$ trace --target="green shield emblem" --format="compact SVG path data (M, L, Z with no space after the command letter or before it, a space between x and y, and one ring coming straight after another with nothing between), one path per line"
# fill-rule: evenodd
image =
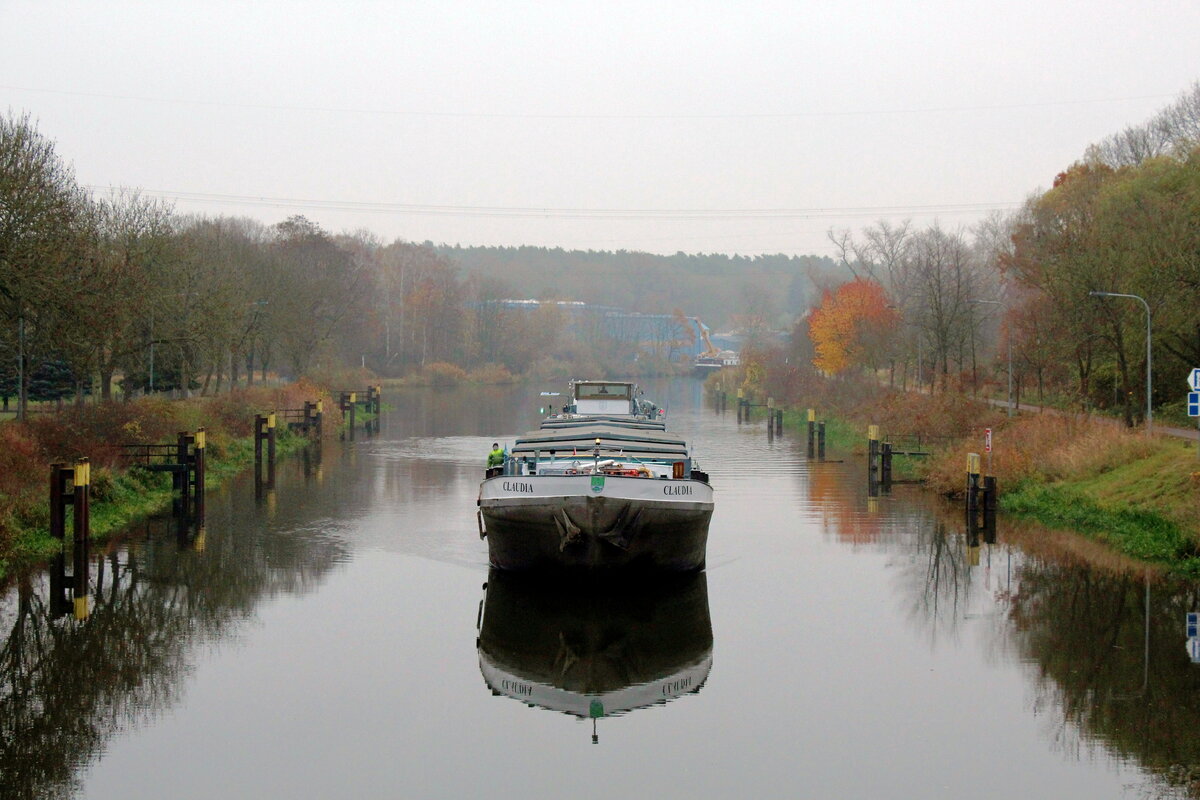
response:
M591 479L591 490L597 493L602 491L605 483L605 475L593 475Z

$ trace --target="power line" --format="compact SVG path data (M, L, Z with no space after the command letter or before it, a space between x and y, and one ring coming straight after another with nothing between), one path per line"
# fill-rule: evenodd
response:
M380 115L421 118L600 120L712 120L735 119L788 119L952 113L1046 108L1175 98L1176 94L1166 93L1104 98L1092 98L1019 103L872 109L852 109L785 112L708 113L578 113L453 111L313 106L282 104L244 103L219 100L133 95L1 85L1 90L150 103L279 111Z
M423 215L427 216L672 221L755 220L821 218L840 218L908 214L923 215L977 213L1015 208L1020 202L991 202L839 207L703 209L595 208L443 205L258 196L152 189L141 189L142 194L185 202L347 211L399 215ZM101 192L110 188L89 184L88 189Z

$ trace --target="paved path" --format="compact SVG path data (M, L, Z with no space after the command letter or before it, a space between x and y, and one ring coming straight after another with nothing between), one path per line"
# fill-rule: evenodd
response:
M1194 440L1200 439L1200 430L1189 428L1184 428L1154 424L1154 432L1179 438ZM1073 413L1054 408L1027 404L1022 404L1017 407L1018 412L1022 411L1037 413L1062 414ZM984 400L993 406L1001 408L1007 408L1009 404L1006 400L986 399ZM1122 421L1118 419L1100 416L1092 417L1098 420L1109 420L1114 424L1124 425Z

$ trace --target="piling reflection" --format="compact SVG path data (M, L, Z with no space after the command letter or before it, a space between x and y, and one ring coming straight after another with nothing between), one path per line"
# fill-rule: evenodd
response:
M481 673L492 691L538 707L595 720L662 703L701 690L711 669L713 641L705 574L678 577L664 583L585 587L540 583L492 569L481 606L478 645Z
M1070 754L1098 742L1120 755L1136 758L1142 766L1159 776L1173 792L1200 797L1200 666L1191 663L1186 647L1185 614L1200 607L1200 592L1193 583L1142 575L1101 573L1085 565L1049 563L1041 560L1023 564L1019 574L1019 587L1012 598L1011 631L1020 651L1039 666L1034 701L1038 708L1060 708L1052 734L1055 744Z
M25 574L0 600L0 752L0 783L5 797L63 797L81 790L75 774L101 753L109 737L171 707L178 699L196 646L229 636L264 598L284 593L303 593L313 589L331 567L344 558L344 546L337 539L296 535L283 530L259 530L234 516L232 499L224 497L210 503L207 527L169 517L145 521L119 545L93 553L89 560L90 580L82 595L75 594L65 572L72 562L60 556L47 571ZM71 595L90 601L89 613L80 618Z
M1190 658L1185 620L1187 613L1200 610L1200 586L1193 582L1165 576L1119 561L1106 565L1065 552L1032 554L1007 543L990 544L963 530L956 508L927 518L904 547L921 555L897 566L900 589L910 598L910 617L937 638L948 634L954 639L972 620L983 625L986 645L996 658L1020 660L1035 666L1031 710L1046 720L1046 733L1054 748L1070 759L1086 758L1098 748L1122 759L1133 759L1157 778L1160 784L1140 789L1145 796L1200 797L1200 666ZM1022 536L1047 535L1045 531L1022 531Z

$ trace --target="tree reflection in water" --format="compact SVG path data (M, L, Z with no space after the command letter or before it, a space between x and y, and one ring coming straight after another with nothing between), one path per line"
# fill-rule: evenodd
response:
M162 528L176 525L172 519L146 522L144 541L121 543L93 558L91 592L93 609L89 618L80 622L52 607L49 574L39 572L22 576L0 601L0 624L8 634L0 647L0 774L5 798L60 797L80 790L74 774L100 755L108 738L170 708L178 699L196 646L229 637L267 596L309 593L344 555L344 544L335 539L272 526L267 531L234 518L228 494L209 506L209 529L198 542L185 532L175 537Z
M988 647L1035 666L1031 711L1049 721L1048 735L1057 750L1072 758L1082 758L1089 748L1102 747L1120 759L1133 759L1160 780L1154 785L1140 788L1143 797L1200 796L1200 665L1192 665L1186 648L1185 613L1200 610L1200 588L1192 582L1166 577L1153 570L1131 569L1128 561L1099 566L1068 553L1053 554L1043 547L1036 556L1005 543L983 551L980 566L973 566L956 510L925 518L903 550L914 546L918 555L895 561L903 594L911 598L911 618L938 635L948 634L957 640L967 619L986 616L995 621L984 628ZM978 586L990 558L995 565L994 586Z

